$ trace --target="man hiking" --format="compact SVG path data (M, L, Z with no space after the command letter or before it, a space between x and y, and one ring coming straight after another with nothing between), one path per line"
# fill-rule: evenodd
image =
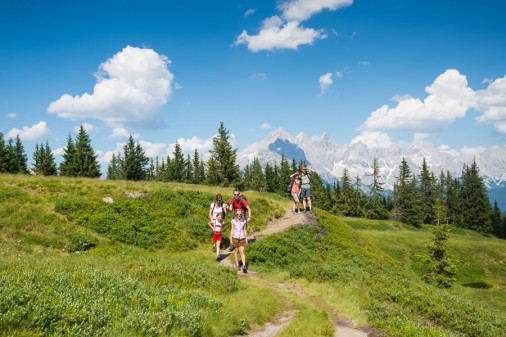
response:
M312 212L311 196L310 187L310 174L316 172L315 170L306 166L303 166L301 170L301 174L299 176L301 180L301 197L303 200L303 206L304 212ZM306 206L306 201L307 199L307 203L308 209Z

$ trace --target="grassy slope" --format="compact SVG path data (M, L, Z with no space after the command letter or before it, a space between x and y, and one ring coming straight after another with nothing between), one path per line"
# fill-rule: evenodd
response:
M216 192L230 197L231 189L179 184L121 182L0 175L0 330L10 331L11 335L38 335L46 333L73 335L91 331L108 335L184 335L225 336L242 333L254 324L262 324L287 308L298 308L298 314L285 332L304 331L307 336L332 335L329 312L340 312L361 326L372 325L393 336L454 335L476 335L480 329L491 336L504 327L505 307L506 243L458 229L453 233L449 245L452 253L464 261L455 288L449 291L440 291L421 284L417 275L419 257L430 237L427 231L417 231L398 223L334 217L318 211L319 226L294 228L267 238L248 248L252 263L264 276L260 280L242 281L231 271L216 265L209 251L210 242L206 226L208 206ZM254 214L252 230L262 228L268 218L279 217L290 204L286 199L262 193L247 192ZM278 289L281 282L304 291L304 297ZM130 199L125 197L126 191L147 192L148 198ZM79 251L85 238L95 246L85 253ZM114 206L101 202L107 195L115 200ZM484 314L474 309L486 307Z

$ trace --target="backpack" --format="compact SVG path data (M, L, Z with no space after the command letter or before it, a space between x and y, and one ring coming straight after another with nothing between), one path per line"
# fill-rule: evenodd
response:
M293 180L292 180L287 187L286 192L291 193L293 182Z
M226 215L223 201L220 201L220 205L222 209L223 218L224 220ZM214 210L216 203L215 201L213 204L212 211L210 212L214 213Z

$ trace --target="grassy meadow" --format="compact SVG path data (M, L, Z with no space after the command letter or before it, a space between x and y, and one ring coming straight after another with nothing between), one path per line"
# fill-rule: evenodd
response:
M457 281L452 289L439 289L421 282L421 261L432 235L427 227L417 230L401 223L350 218L339 218L316 209L317 225L298 226L269 236L246 248L250 269L259 274L245 277L213 260L207 213L216 193L221 193L227 201L232 195L232 188L153 182L104 181L76 178L0 175L0 333L9 336L240 336L291 311L293 318L279 336L333 336L333 321L339 316L358 327L382 336L502 336L506 330L506 241L459 229L452 230L448 244L449 252L460 260ZM270 219L280 218L291 205L290 200L273 194L245 191L254 213L250 233L266 227ZM104 198L112 198L113 203L104 202ZM82 248L85 241L89 243L89 249Z

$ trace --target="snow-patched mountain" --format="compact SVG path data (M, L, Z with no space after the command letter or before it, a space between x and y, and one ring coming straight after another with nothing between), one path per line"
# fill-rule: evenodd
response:
M430 170L438 177L441 171L449 171L455 177L461 177L463 165L471 165L475 159L488 188L506 188L506 147L495 147L474 151L457 151L446 146L434 147L430 142L419 142L412 144L394 144L369 146L359 141L348 144L337 144L326 131L320 136L307 137L303 132L294 137L281 128L272 132L263 140L248 146L238 153L238 162L241 168L253 162L254 158L258 158L262 164L271 163L279 163L283 154L290 162L293 158L298 162L303 159L310 164L325 181L332 182L342 177L344 169L347 168L350 176L354 178L358 176L365 185L372 183L372 166L374 158L378 160L381 178L386 184L386 189L392 189L398 173L400 163L403 157L408 161L412 173L419 174L423 159L427 161Z

